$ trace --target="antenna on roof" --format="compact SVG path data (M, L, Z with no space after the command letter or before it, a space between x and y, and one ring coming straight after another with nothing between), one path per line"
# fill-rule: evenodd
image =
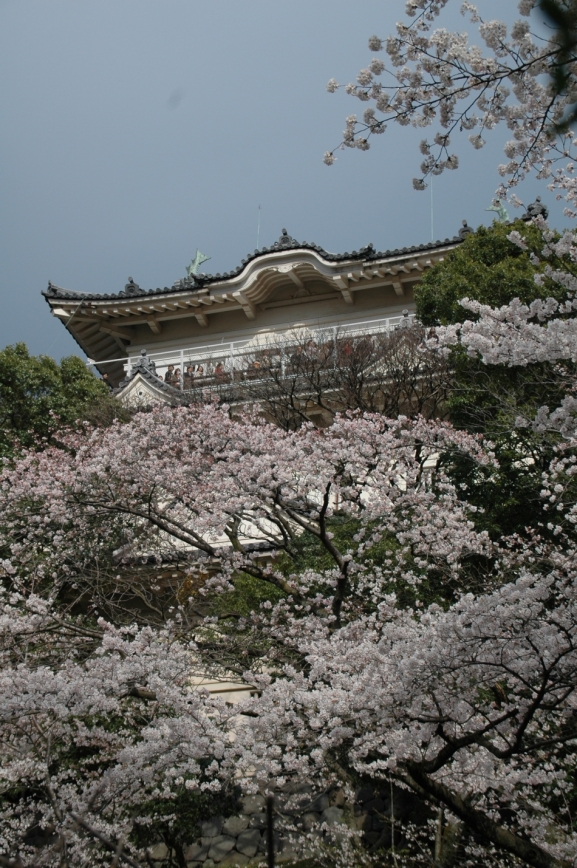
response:
M259 203L258 209L258 213L257 232L257 241L256 245L257 251L259 248L260 231L261 215L261 206Z
M430 178L430 199L431 221L431 239L432 243L435 240L434 235L434 220L433 197L433 176L431 173Z

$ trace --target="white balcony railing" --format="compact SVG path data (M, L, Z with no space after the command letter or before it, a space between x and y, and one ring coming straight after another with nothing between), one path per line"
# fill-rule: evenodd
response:
M259 354L266 353L281 356L294 352L294 348L310 341L319 344L362 336L389 332L408 325L414 321L415 315L404 311L403 315L316 328L304 327L278 332L260 333L250 338L236 341L227 341L223 339L217 343L180 349L172 349L147 353L149 359L155 362L157 375L163 380L170 364L180 371L180 378L183 383L185 372L192 365L196 380L213 381L220 377L223 382L230 382L238 375L250 368ZM124 367L129 377L133 367L141 357L135 354L129 357Z

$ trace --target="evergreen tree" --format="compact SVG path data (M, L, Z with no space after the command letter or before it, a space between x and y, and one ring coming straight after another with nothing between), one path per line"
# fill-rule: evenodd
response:
M542 473L551 461L559 436L556 432L547 436L517 424L518 418L532 419L541 406L557 406L565 395L567 377L575 376L572 363L565 361L563 367L551 361L512 368L505 364L486 364L459 345L451 353L454 382L447 401L449 417L457 427L483 435L494 444L499 464L499 471L483 472L460 460L453 467L453 477L470 500L483 510L478 516L479 525L496 535L519 532L540 519L543 505L540 495ZM516 299L527 305L536 299L565 298L565 287L547 277L547 268L571 269L572 263L553 254L545 260L542 255L544 241L542 233L535 225L517 221L514 225L495 223L490 227L481 227L424 276L416 291L417 314L425 326L449 326L476 318L475 313L464 308L460 302L465 297L497 309ZM512 232L518 232L524 240L525 250L509 239Z
M11 455L21 447L33 447L50 438L57 429L76 424L78 420L100 423L108 421L120 412L105 383L95 376L77 356L63 358L60 365L48 355L32 356L24 343L19 342L0 351L0 457Z

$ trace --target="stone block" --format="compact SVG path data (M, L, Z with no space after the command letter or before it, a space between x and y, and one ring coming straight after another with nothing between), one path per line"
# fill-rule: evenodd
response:
M321 816L321 821L330 826L342 824L344 823L344 816L343 811L340 807L332 806L334 807L329 807L324 810Z
M345 794L343 790L339 788L331 792L329 796L329 800L330 806L336 806L341 807L346 803Z
M274 850L275 854L281 852L283 845L283 841L277 831L273 831L273 842ZM260 852L267 852L267 834L263 834L258 848Z
M431 812L425 808L423 801L414 794L407 791L401 790L395 787L393 801L394 817L404 820L409 820L413 822L422 823L426 816L432 817ZM388 802L386 812L390 814L390 805Z
M356 802L363 804L370 801L374 799L375 796L373 786L366 785L359 789L356 795Z
M207 859L211 842L213 841L205 839L204 841L198 842L191 845L185 853L185 860L195 862L203 862Z
M291 862L295 862L299 860L302 856L298 852L290 847L288 847L275 857L277 863Z
M372 826L372 818L366 813L364 813L359 815L354 818L354 827L358 830L369 830Z
M264 796L258 794L254 795L248 795L241 800L242 808L242 812L245 814L253 814L262 812L266 803Z
M313 787L309 784L300 782L302 783L291 782L286 784L282 788L284 792L291 794L306 793L308 794L313 792Z
M249 824L250 828L264 829L267 825L267 817L266 813L258 813L254 814L250 817Z
M234 838L227 836L221 835L214 838L209 849L209 856L215 863L219 863L234 849L236 842Z
M307 809L308 811L313 812L321 813L329 807L329 800L327 794L321 794L311 801Z
M221 835L224 819L222 816L218 816L200 824L201 832L201 837L215 837Z
M236 837L248 827L249 821L249 816L242 816L231 817L225 820L222 827L222 834Z
M379 846L388 849L392 844L392 837L391 828L388 826L379 832ZM396 843L398 848L400 843L398 833L396 835Z
M371 813L383 813L387 810L388 806L385 801L379 798L377 798L370 801L365 804L365 809Z
M240 833L237 839L236 848L239 852L251 858L255 855L259 846L261 839L261 832L257 829L248 829Z
M247 864L249 860L247 856L235 851L231 851L219 864L219 868L228 868L228 866L243 866Z
M302 817L302 821L303 827L307 832L316 825L320 823L320 814L312 812L307 812Z
M154 861L162 861L168 857L168 850L167 846L163 843L158 843L149 849L150 858Z

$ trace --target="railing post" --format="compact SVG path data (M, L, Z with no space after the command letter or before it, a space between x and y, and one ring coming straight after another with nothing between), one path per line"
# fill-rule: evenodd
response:
M274 868L275 864L274 841L273 813L274 803L274 797L270 795L267 798L266 809L267 807L267 868Z
M337 344L337 328L336 325L333 329L333 343L334 347L333 364L333 370L336 370L337 366L338 345Z

